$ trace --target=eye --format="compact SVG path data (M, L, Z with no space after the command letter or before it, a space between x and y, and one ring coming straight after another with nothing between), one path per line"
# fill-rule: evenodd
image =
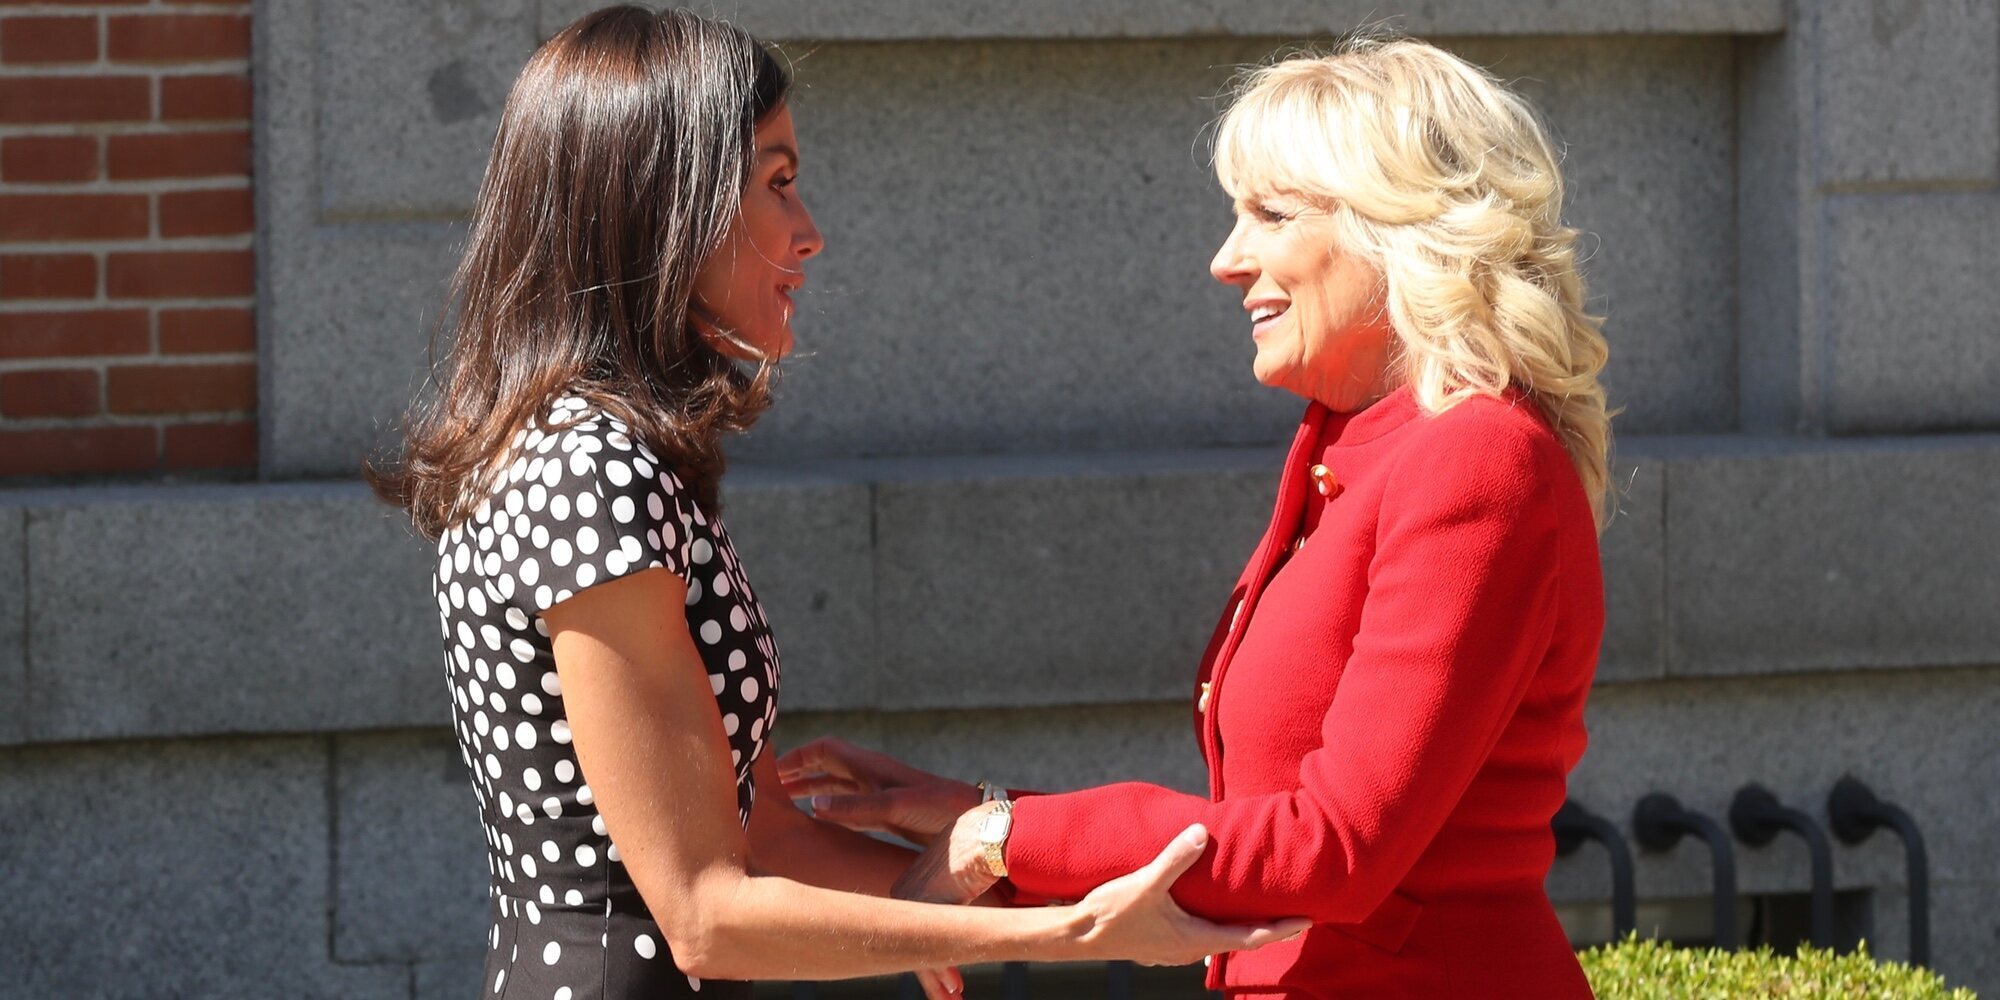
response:
M780 174L775 176L772 181L772 186L777 189L782 191L791 187L796 183L798 177L794 174Z
M1251 212L1258 220L1268 224L1279 224L1290 220L1293 216L1267 205L1257 204L1252 207Z

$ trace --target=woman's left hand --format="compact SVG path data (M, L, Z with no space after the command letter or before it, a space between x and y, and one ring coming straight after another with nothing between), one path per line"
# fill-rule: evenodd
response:
M970 903L986 893L998 880L988 869L984 860L984 847L979 835L982 822L998 805L989 803L966 811L955 820L945 835L937 837L895 884L891 893L895 898L954 905Z
M945 778L910 766L886 754L858 747L836 738L820 738L780 757L776 766L789 798L811 798L816 817L853 829L888 832L915 844L930 844L949 828L957 817L980 802L980 791L970 784Z

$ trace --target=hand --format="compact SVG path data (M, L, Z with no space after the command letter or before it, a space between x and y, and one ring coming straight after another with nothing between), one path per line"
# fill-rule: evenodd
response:
M959 969L949 967L939 970L920 970L915 973L927 1000L956 1000L964 994L964 981Z
M816 817L853 829L889 832L914 844L927 845L968 810L979 804L980 794L974 786L913 768L887 755L829 737L815 740L780 757L776 765L788 797L811 798Z
M984 818L998 807L994 804L986 804L964 812L953 823L948 835L937 837L892 887L891 895L896 898L953 905L967 904L985 894L998 880L986 866L979 831Z
M1087 957L1107 960L1127 959L1146 965L1184 965L1215 953L1250 950L1300 935L1311 925L1309 919L1292 918L1254 925L1221 925L1191 916L1173 902L1168 892L1175 880L1199 859L1209 840L1205 829L1197 823L1176 836L1154 860L1138 870L1097 887L1076 906L1085 924L1081 938Z

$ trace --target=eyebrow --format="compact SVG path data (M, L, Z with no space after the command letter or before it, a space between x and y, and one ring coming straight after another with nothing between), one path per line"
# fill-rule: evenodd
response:
M779 142L760 148L756 154L760 157L772 154L782 155L787 158L795 169L799 162L799 156L795 148L791 144Z

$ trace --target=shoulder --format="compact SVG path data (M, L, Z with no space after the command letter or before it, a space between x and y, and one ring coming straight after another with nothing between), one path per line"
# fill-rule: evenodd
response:
M1400 443L1390 479L1390 490L1408 498L1488 502L1512 508L1533 502L1563 477L1570 464L1566 449L1533 400L1524 396L1508 397L1479 396L1468 398L1437 413L1421 415Z

